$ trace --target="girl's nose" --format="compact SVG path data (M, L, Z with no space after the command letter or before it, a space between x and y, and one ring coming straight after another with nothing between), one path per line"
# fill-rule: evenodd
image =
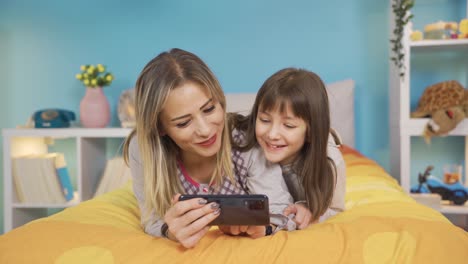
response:
M278 139L280 137L279 130L276 125L272 125L269 130L267 134L268 139L273 140Z

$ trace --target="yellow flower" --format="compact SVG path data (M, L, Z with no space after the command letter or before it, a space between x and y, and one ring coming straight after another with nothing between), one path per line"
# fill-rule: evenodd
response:
M104 66L101 64L97 64L98 73L99 72L101 73L105 71L105 66Z
M95 69L95 68L92 64L87 70L88 74L93 74L93 73Z
M102 64L98 64L94 65L90 64L80 65L81 72L75 75L75 78L79 80L83 83L85 87L109 86L114 78L114 77L110 72L106 72L106 67Z

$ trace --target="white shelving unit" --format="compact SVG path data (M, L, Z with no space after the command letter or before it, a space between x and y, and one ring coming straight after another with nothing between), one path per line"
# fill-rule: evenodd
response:
M4 129L3 131L4 181L4 232L7 232L28 222L47 215L49 209L57 209L70 207L88 199L92 198L106 163L106 139L113 138L121 138L122 140L129 135L132 129L122 128L102 128L98 129L76 128L65 128L61 129ZM74 199L66 203L61 204L27 203L20 203L17 198L12 175L12 158L18 156L30 154L48 153L48 148L47 143L52 140L71 139L76 147L76 187ZM71 162L68 158L67 163Z
M415 41L410 41L411 24L408 24L404 30L403 44L405 56L404 58L405 72L405 78L399 78L398 71L392 62L390 70L390 145L391 167L391 174L398 178L399 176L400 183L404 190L409 192L411 181L411 137L417 136L421 136L428 121L428 118L410 118L410 101L411 59L412 55L419 52L436 52L445 51L468 52L468 39L427 40ZM468 119L465 119L453 130L449 134L449 136L465 136L465 177L468 177ZM443 203L439 211L445 214L468 216L468 202L463 206L450 205ZM468 78L462 85L468 89ZM466 17L468 17L468 0L467 1ZM393 12L391 18L393 22Z

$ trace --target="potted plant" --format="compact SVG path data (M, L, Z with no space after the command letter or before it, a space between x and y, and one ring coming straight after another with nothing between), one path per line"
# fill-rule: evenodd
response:
M106 127L110 121L110 106L108 100L103 92L102 88L111 84L115 77L110 72L106 72L106 67L100 63L96 65L82 65L80 68L81 72L75 75L76 79L80 80L86 88L85 94L80 103L80 119L82 126L90 128L95 128Z

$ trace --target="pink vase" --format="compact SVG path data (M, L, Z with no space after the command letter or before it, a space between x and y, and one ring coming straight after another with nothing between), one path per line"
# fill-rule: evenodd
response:
M80 119L82 126L89 128L101 128L105 127L109 124L110 120L110 106L108 101L101 87L97 87L93 88L86 88L86 92L80 103Z

